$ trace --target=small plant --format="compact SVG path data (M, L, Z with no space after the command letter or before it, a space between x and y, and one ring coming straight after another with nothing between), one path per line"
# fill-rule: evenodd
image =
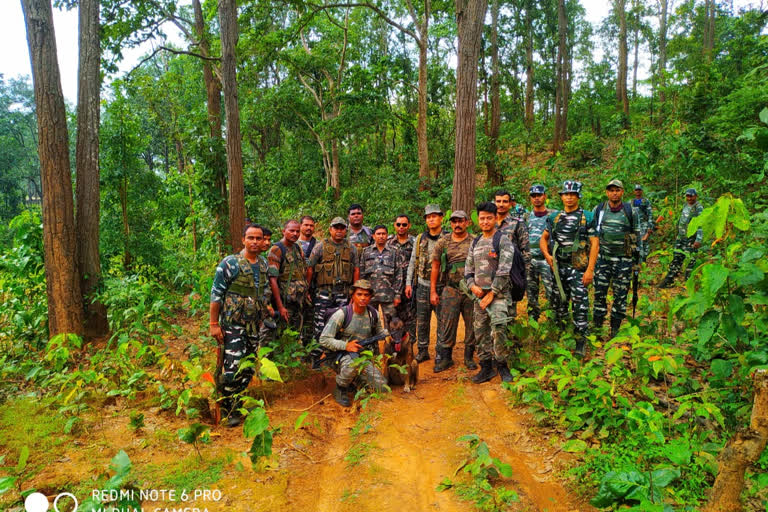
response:
M139 431L145 426L144 421L145 417L143 413L139 413L133 410L130 415L129 426L135 431Z
M206 443L210 442L209 427L198 423L193 423L189 428L183 428L178 430L178 438L186 443L193 445L200 459L202 460L202 456L199 447L199 443Z
M29 447L25 445L21 448L17 465L11 471L14 476L8 476L0 478L0 495L16 487L19 493L21 494L21 484L23 480L23 476L27 468L27 464L29 455Z

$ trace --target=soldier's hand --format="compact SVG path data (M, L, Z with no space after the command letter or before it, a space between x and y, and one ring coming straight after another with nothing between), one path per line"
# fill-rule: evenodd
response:
M647 241L651 233L651 230L648 230L644 236L642 237L642 241Z
M351 352L359 352L362 348L362 347L358 342L357 340L352 340L348 342L347 341L346 350L346 351Z
M222 330L219 324L210 324L210 335L215 339L216 339L219 344L223 343L224 339L224 335Z
M270 305L266 307L268 308L267 309L269 317L274 317L274 312L275 314L274 308Z
M489 304L494 300L495 296L494 292L490 291L492 292L488 292L480 301L479 304L482 309L486 309Z
M437 306L439 303L439 295L435 292L431 292L430 297L430 302L433 306Z
M406 285L405 290L405 296L410 299L412 296L413 291L412 286L408 285Z
M400 297L396 297L393 302L394 307L398 307L400 305L401 301Z
M545 260L546 258L547 264L551 267L553 267L553 259L551 255L545 255Z
M470 289L470 290L475 296L479 298L483 298L484 294L484 293L483 289L476 285L473 285Z
M695 249L699 249L701 246L702 245L701 242L697 241L696 240L693 244L693 248Z
M584 273L582 280L582 282L585 286L591 284L594 278L594 271L592 270L587 269Z
M287 322L289 321L289 314L286 308L284 307L283 307L279 309L279 314L282 319Z

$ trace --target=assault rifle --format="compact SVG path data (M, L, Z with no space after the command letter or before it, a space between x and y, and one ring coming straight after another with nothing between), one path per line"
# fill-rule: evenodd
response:
M340 350L330 355L325 351L317 362L318 369L321 365L326 365L332 367L338 364L343 356L347 354L353 359L360 357L360 352L349 352L345 350ZM364 339L358 342L362 350L371 347L379 341L387 338L391 334L384 332Z

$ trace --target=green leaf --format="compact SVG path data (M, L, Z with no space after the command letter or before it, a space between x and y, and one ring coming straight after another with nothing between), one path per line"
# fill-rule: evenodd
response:
M506 478L512 478L513 472L511 465L503 462L498 459L494 459L494 465L498 470L501 475Z
M733 294L728 297L728 303L727 308L729 313L733 320L737 324L741 324L744 319L745 311L743 297Z
M725 283L729 274L729 270L721 264L711 264L703 267L702 272L702 286L707 294L714 297L716 294Z
M0 477L0 495L14 488L15 483L17 479L17 477L6 476L8 477Z
M110 468L114 471L119 475L126 475L130 471L131 467L131 462L127 454L124 450L120 450L113 458L110 463Z
M279 371L275 363L265 357L260 360L260 371L261 375L271 380L279 382L283 382L280 376Z
M669 485L681 475L680 471L676 469L670 469L660 469L656 470L651 473L653 486L662 489Z
M623 349L616 347L612 347L606 354L606 364L613 364L617 361L623 357L625 351Z
M446 477L440 482L436 488L436 492L441 492L450 489L454 486L453 482L448 478Z
M261 434L266 431L269 425L269 419L266 412L263 408L257 408L250 412L246 418L243 429L244 435L247 439Z
M768 107L765 107L759 114L759 118L763 123L768 125Z
M671 462L678 465L687 465L689 462L693 452L690 449L688 440L684 438L671 441L666 448L665 453Z
M19 474L23 472L26 468L29 455L29 447L25 445L21 449L18 462L16 468L16 473Z
M296 431L300 429L309 413L310 412L306 411L299 416L295 422L294 427L294 431Z
M583 452L587 449L587 445L585 441L578 439L572 439L563 444L562 449L563 451L573 453Z
M711 369L712 373L717 379L722 380L727 379L732 373L733 369L732 362L720 359L714 359L711 364Z
M716 331L720 321L720 313L717 311L711 310L703 316L697 328L699 341L703 343L708 342Z

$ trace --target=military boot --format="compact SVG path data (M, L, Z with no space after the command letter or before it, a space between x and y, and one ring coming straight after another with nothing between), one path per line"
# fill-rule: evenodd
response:
M465 346L464 351L464 364L468 370L474 370L478 368L477 364L474 362L473 357L475 350L475 346Z
M484 361L480 361L480 371L469 379L474 383L478 384L490 381L492 379L496 376L496 370L494 366L494 361L491 359L489 359Z
M671 288L674 282L674 278L670 277L669 273L667 276L656 286L661 289L667 288Z
M586 338L583 336L579 336L576 341L576 346L573 355L579 359L583 359L586 354Z
M433 371L435 373L439 373L453 366L454 362L452 359L451 349L438 349L436 357L436 360Z
M349 388L340 386L337 384L333 392L334 399L343 407L351 407L351 401L349 395Z
M243 420L243 416L240 410L242 406L241 400L233 398L230 398L231 402L231 408L229 411L226 426L232 428L239 426Z
M418 351L414 359L418 362L420 363L426 361L430 359L429 351L428 350L428 346L418 346Z
M501 378L502 382L511 382L513 379L508 366L506 362L498 362L497 364L498 372Z
M619 321L612 319L611 320L610 335L610 339L612 339L617 336L618 332L619 332L621 324L621 323L620 319Z

